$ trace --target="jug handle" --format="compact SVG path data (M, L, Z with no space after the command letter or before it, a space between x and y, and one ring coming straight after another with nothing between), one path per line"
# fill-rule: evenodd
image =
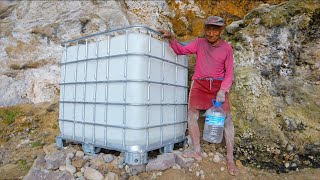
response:
M214 107L216 99L212 99L212 104Z

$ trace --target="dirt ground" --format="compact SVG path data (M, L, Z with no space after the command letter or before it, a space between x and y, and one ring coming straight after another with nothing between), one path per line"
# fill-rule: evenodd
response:
M0 180L5 179L21 179L29 170L38 154L43 151L42 147L46 144L51 144L55 142L55 138L59 131L58 122L58 100L51 104L44 104L36 106L32 105L23 105L7 108L0 108ZM320 169L304 169L297 171L288 173L278 174L269 171L243 166L239 160L237 164L239 166L240 174L236 177L229 175L226 168L225 161L218 163L210 162L208 157L200 162L196 162L199 164L199 169L203 170L204 174L204 179L258 179L300 179L315 180L320 178ZM202 179L196 176L196 172L188 169L170 169L162 171L162 175L156 178L160 180L183 180ZM149 173L143 173L138 176L142 179L151 179L153 172ZM200 124L200 129L203 129L203 117ZM205 151L209 151L207 145L203 144ZM224 145L217 147L220 148Z

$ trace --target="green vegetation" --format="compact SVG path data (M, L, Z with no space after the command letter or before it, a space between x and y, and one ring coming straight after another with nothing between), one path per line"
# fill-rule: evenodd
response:
M21 113L19 111L13 110L5 110L2 112L0 112L0 117L2 117L4 123L7 124L12 124L15 120Z
M37 140L39 141L32 142L31 145L32 148L41 147L42 145L41 146L41 141Z
M56 123L52 125L53 130L54 129L58 129L58 125Z
M25 171L29 170L30 169L30 165L28 165L27 161L23 159L22 159L18 161L19 168Z

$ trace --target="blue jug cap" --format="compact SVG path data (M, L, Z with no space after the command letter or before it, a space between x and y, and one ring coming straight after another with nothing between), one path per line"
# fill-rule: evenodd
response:
M222 107L222 102L215 102L215 105L214 106Z

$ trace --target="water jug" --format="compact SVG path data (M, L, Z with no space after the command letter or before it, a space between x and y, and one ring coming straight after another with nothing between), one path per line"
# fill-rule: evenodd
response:
M223 111L221 102L215 102L214 98L212 101L213 106L209 109L207 110L205 114L206 116L205 120L205 124L203 134L203 139L208 142L213 143L221 143L223 136L224 125L226 116L226 113Z

